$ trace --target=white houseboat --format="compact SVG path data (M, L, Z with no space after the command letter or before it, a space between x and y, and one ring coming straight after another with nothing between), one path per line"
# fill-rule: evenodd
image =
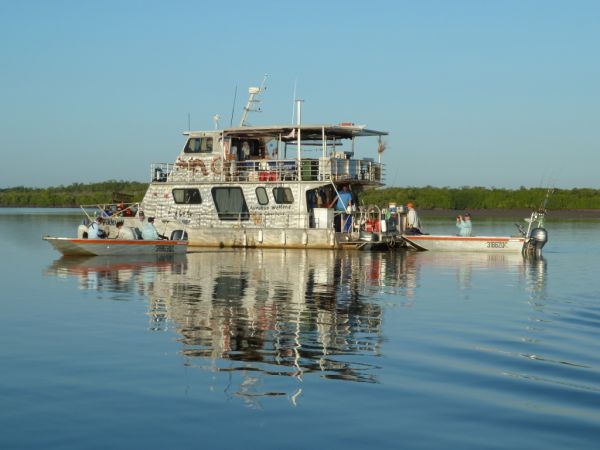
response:
M384 165L379 161L385 145L381 139L388 133L352 123L306 125L297 120L297 124L265 126L245 126L245 117L261 88L250 88L250 97L240 126L222 129L185 132L185 144L173 163L151 164L152 180L140 206L147 216L156 217L160 232L166 235L185 227L190 246L219 247L341 248L347 246L370 248L374 246L393 246L401 242L401 234L395 225L398 221L386 220L379 208L361 203L361 192L384 185ZM347 199L337 203L338 198Z

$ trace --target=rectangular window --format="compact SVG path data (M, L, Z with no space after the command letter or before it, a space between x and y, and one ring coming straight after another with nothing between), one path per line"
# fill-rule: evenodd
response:
M201 204L202 202L200 193L198 189L192 188L184 188L180 189L173 189L172 192L173 198L176 204Z
M229 220L233 221L242 220L246 221L249 220L249 211L241 188L237 187L216 187L211 190L212 195L218 214L219 220Z
M294 201L293 195L291 189L287 187L274 187L273 190L273 194L276 204L292 204Z
M184 153L212 153L213 149L213 137L202 137L200 138L190 138L188 141L184 150Z

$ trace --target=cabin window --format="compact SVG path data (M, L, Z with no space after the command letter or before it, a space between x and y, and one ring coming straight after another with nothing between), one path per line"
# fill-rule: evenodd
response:
M217 210L218 216L220 220L229 220L233 221L242 220L247 221L249 218L249 213L242 189L238 187L216 187L211 189L212 196Z
M269 201L268 195L266 189L263 187L259 187L255 189L257 200L260 205L266 205L270 202Z
M188 141L184 150L184 153L212 153L213 149L213 137L202 137L200 138L190 138Z
M172 192L173 198L176 204L201 204L202 202L201 196L199 190L194 188L186 188L182 189L173 189Z
M273 194L276 204L292 204L294 201L293 195L291 189L287 187L274 187L273 190Z

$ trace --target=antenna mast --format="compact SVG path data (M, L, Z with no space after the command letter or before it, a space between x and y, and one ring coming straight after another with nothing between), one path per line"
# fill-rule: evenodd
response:
M297 83L297 79L296 77L294 84L293 94L292 109L292 118L291 122L293 125L295 118L296 107L296 103L297 97L296 99Z
M234 114L236 101L237 95L237 84L235 87L233 102L232 110L231 115L230 122L229 126L231 127L232 125Z
M248 101L244 109L243 115L240 123L240 127L246 126L246 120L249 112L262 112L261 107L253 108L253 103L259 103L260 99L256 97L266 90L266 81L269 74L265 74L262 82L260 87L250 87L248 91L250 95L249 96Z

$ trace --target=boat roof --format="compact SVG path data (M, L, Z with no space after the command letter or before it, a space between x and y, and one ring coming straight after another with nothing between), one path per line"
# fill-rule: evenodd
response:
M320 140L324 129L327 138L350 139L355 137L378 136L383 136L388 135L388 132L368 129L364 125L344 124L333 125L329 124L304 124L302 125L282 125L260 126L248 126L228 128L222 130L223 135L229 137L258 137L281 136L281 140L296 140L298 136L291 134L295 130L300 129L302 140ZM193 136L200 133L206 133L206 131L202 132L189 131L184 133L184 135Z

